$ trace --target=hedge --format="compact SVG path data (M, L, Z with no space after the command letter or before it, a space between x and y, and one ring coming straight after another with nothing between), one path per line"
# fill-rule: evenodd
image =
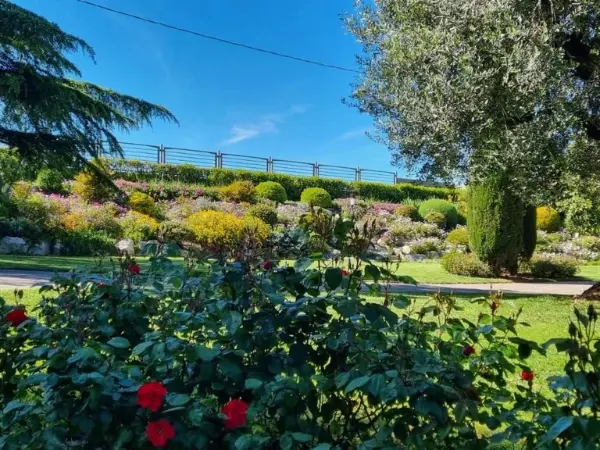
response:
M193 184L202 184L206 186L223 186L238 180L251 180L255 185L267 181L274 181L279 183L285 188L289 200L298 201L303 190L310 187L319 187L325 189L334 198L344 198L352 195L384 202L399 203L409 198L415 200L425 200L431 198L455 199L457 191L450 187L438 187L404 183L395 185L382 183L368 182L350 182L338 179L332 179L243 170L203 168L188 164L161 164L134 160L110 159L105 162L115 173L115 177L131 181L176 181Z

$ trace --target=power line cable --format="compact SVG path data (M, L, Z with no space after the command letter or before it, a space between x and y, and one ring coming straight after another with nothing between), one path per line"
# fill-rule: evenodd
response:
M360 73L358 70L299 57L270 50L221 38L182 28L130 13L118 10L86 0L75 0L78 2L100 9L131 18L177 31L194 35L206 39L259 52L297 61L322 67L353 73Z

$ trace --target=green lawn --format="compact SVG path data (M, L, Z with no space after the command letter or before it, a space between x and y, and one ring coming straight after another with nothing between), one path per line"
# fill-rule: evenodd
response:
M505 316L517 311L519 307L523 307L522 320L529 323L532 327L521 327L517 329L521 337L535 341L541 344L553 337L567 337L567 329L574 304L572 300L547 296L539 296L535 297L508 297L502 302L500 312ZM559 373L563 367L564 359L552 347L546 359L535 352L527 362L540 380ZM484 310L484 306L473 304L468 301L475 296L455 296L461 301L460 306L465 309L458 314L471 320L475 321L478 314ZM24 289L24 297L21 303L30 311L41 298L36 288ZM0 290L0 295L9 303L14 303L14 292L10 290ZM427 296L410 296L417 299L419 305L423 304L429 300ZM368 300L379 302L382 298L372 297ZM582 303L577 305L584 309L586 304ZM518 382L518 375L515 375L514 383Z

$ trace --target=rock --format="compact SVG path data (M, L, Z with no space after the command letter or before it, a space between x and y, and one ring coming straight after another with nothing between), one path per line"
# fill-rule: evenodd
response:
M401 250L403 254L407 255L411 254L411 247L408 245L406 245L402 247Z
M436 251L431 251L427 253L427 257L431 259L435 259L440 257L440 254Z
M399 256L401 256L403 253L402 248L398 247L394 247L392 251L394 255Z
M119 241L115 245L119 253L125 255L134 256L135 252L134 240L127 238L127 239L123 239Z
M425 255L415 254L408 254L410 255L405 255L404 260L410 262L415 262L422 261L426 259L426 257Z
M48 241L43 241L29 249L29 254L39 256L46 256L50 254L51 253L50 249L50 245Z
M7 236L0 239L0 254L26 254L28 250L28 245L25 240L19 237L11 237Z

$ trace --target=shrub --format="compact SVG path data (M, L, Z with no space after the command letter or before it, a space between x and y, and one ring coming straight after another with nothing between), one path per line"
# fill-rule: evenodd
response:
M458 253L448 253L442 257L442 267L448 272L452 274L459 275L477 277L491 277L493 274L489 266L479 260L475 254L471 253L464 254Z
M123 231L123 237L132 239L133 241L138 242L156 238L159 226L159 224L157 220L145 214L134 211L130 211L118 221Z
M267 181L259 183L256 187L256 194L258 198L263 199L267 199L273 201L277 203L285 203L287 200L287 194L285 189L280 183L273 181Z
M451 231L446 238L446 242L453 245L457 245L464 246L468 247L469 243L469 236L467 228L463 227L458 227Z
M114 183L122 191L129 195L135 192L141 192L150 196L156 201L169 201L174 200L180 197L195 199L206 195L206 189L202 186L194 184L189 184L178 182L160 182L156 181L142 182L137 182L121 179L117 179ZM216 193L214 198L217 198Z
M537 214L535 206L526 206L523 221L523 241L521 253L521 258L525 261L529 261L534 254L537 244L537 232L536 228Z
M33 191L33 187L32 183L25 181L16 181L12 186L12 194L15 198L20 199L29 197Z
M37 243L45 237L46 237L44 231L36 224L27 219L21 218L4 218L0 220L0 236L5 237L3 236L19 237L23 238L29 245L33 245Z
M332 205L332 200L330 194L325 190L321 188L307 188L302 192L301 197L301 201L310 205L311 206L316 206L324 208L330 208Z
M600 252L600 239L599 237L591 236L582 236L580 239L580 245L585 249L594 252Z
M38 173L35 184L42 192L47 193L60 193L64 192L63 182L65 181L63 174L59 170L46 168L47 169L43 169Z
M75 256L116 255L115 240L104 231L87 228L73 231L58 233L56 236L61 246L60 252L62 255Z
M415 221L421 220L419 214L417 207L411 205L407 205L403 204L398 207L394 210L394 214L399 217L405 217Z
M442 235L442 231L435 225L426 223L413 222L406 219L404 220L399 220L391 225L390 229L384 236L384 240L388 246L397 247L405 244L410 241L423 238L432 237L439 237Z
M369 211L367 203L359 199L351 198L345 199L336 199L335 202L339 208L341 212L342 216L356 220L360 219L366 215Z
M235 181L229 185L221 188L220 191L221 198L226 201L237 203L243 202L252 203L256 202L256 192L253 184L249 181Z
M519 257L522 250L523 234L523 219L525 206L519 197L513 193L509 174L502 174L471 185L469 196L468 219L469 241L471 250L477 255L479 259L488 265L497 276L504 268L514 275L518 271Z
M141 192L134 192L128 197L128 202L132 209L140 213L152 216L156 213L156 205L154 199L148 195Z
M416 254L421 254L425 255L431 252L439 252L441 248L441 240L430 238L419 241L410 244L411 253Z
M537 229L551 233L554 232L559 231L561 226L561 220L558 211L551 207L548 206L544 207L537 207Z
M157 234L159 242L174 242L180 244L184 242L193 240L193 233L184 225L180 223L172 221L168 221L160 223Z
M80 197L87 202L102 202L110 200L114 194L113 188L106 179L101 178L95 171L84 171L77 174L72 185L72 192Z
M574 277L578 270L578 262L575 258L565 255L547 256L549 255L535 255L525 267L536 278L559 279L568 279Z
M446 228L447 224L446 217L443 213L435 211L431 211L427 213L426 213L424 217L424 221L427 223L433 224L442 229Z
M263 244L270 234L270 229L264 222L254 217L239 217L233 214L216 211L200 211L188 217L186 221L187 228L194 234L196 242L206 249L214 251L222 254L236 252L240 250L246 242L259 246Z
M438 199L432 199L424 202L420 205L419 210L419 215L424 218L430 212L436 212L440 213L444 215L446 220L446 224L448 228L454 228L458 223L458 214L456 209L454 205L450 202L446 200Z
M277 223L278 219L277 212L275 208L271 206L263 204L259 204L251 207L247 210L247 216L255 217L261 220L265 223L269 225L273 226Z

